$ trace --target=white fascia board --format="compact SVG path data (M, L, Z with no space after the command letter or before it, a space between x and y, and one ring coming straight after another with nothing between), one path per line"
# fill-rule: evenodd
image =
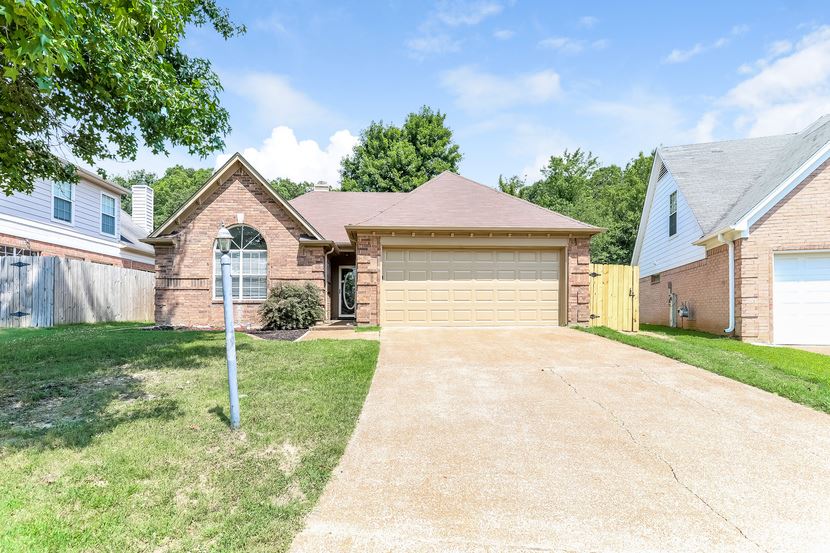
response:
M322 235L288 202L284 199L271 187L266 179L239 153L235 153L205 183L172 215L150 234L148 238L157 238L166 234L179 218L221 181L221 177L228 173L237 162L247 170L251 176L259 181L276 201L298 222L317 239L323 240Z
M659 167L664 164L658 147L655 154L647 188L647 192L639 224L637 236L631 262L632 265L638 265L644 237L653 200L659 177Z
M117 242L102 239L83 234L71 229L32 221L14 216L2 214L0 218L0 233L74 249L120 258L152 264L154 263L154 256L149 254L131 253L124 251L128 247Z

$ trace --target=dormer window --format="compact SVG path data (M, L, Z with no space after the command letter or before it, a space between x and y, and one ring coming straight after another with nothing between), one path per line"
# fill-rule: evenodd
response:
M669 236L674 236L677 232L677 191L675 191L670 194L669 199Z

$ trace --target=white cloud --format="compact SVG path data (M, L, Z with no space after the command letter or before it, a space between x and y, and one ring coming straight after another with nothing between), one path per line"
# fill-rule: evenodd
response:
M731 89L717 104L734 117L734 125L750 136L759 136L796 131L804 127L823 114L830 112L830 26L824 26L803 37L795 46L790 54L777 59L761 69L759 73L743 81Z
M507 40L511 38L515 35L515 31L508 29L501 29L494 31L493 35L495 39L503 40Z
M628 150L649 149L661 144L673 144L694 142L696 131L688 128L688 123L681 110L671 98L659 96L640 90L635 90L619 100L589 102L586 108L587 113L609 121L605 124L606 130L603 137L613 150L626 150L624 156L618 151L613 157L621 158L632 155L633 151Z
M537 45L541 48L556 50L567 53L578 53L584 49L584 43L581 41L566 37L551 37L540 40Z
M277 35L288 35L288 30L283 21L283 18L278 14L274 13L269 16L257 19L253 25L254 29L258 30L267 31Z
M496 15L502 11L503 7L501 3L490 0L444 0L439 2L437 6L417 28L417 34L406 40L405 44L412 57L421 60L431 55L456 52L461 50L461 41L455 38L450 34L450 30L458 27L479 25L486 18ZM500 39L510 38L511 31L498 31L493 35ZM499 37L498 33L510 33Z
M412 38L407 41L406 45L414 57L421 59L428 55L455 52L460 51L460 42L453 39L447 34L443 33L441 34L423 34Z
M477 112L503 109L519 105L540 104L550 101L561 95L560 76L552 70L545 70L533 73L505 76L498 75L481 71L472 66L463 66L456 69L444 72L441 78L442 85L456 97L456 104L466 111Z
M557 36L558 37L549 37L541 40L536 44L540 48L559 51L563 53L574 54L581 52L588 47L595 50L601 50L607 47L610 42L606 39L598 39L588 43L583 40Z
M358 139L347 130L339 130L329 138L329 142L323 149L315 140L298 140L292 128L279 126L273 129L271 136L266 139L259 148L245 148L241 153L267 180L282 177L298 181L316 182L321 180L332 184L339 183L339 169L342 158L350 154ZM217 157L215 165L217 169L230 158L230 154L224 154Z
M331 117L330 112L302 92L292 87L288 79L284 76L268 73L251 72L240 75L223 75L222 81L225 85L227 90L250 101L256 111L256 115L259 120L269 125L282 125L295 126L328 121Z
M713 111L704 114L698 122L692 132L694 143L704 143L714 141L713 134L718 122L718 114Z
M700 42L687 49L674 49L664 58L663 62L669 64L683 63L705 52L722 48L730 43L731 38L739 36L748 32L749 27L745 25L737 25L732 27L729 36L720 37L711 43L707 44Z
M786 40L779 40L772 42L768 48L768 50L771 56L776 57L780 56L789 52L792 50L793 46L791 42Z
M476 25L488 17L495 15L501 12L504 7L498 2L478 0L480 1L445 0L439 4L438 8L435 13L436 19L446 25L451 27Z
M599 21L598 17L590 16L582 16L578 21L579 26L583 28L591 28L595 26Z
M768 66L774 60L792 51L793 45L789 40L777 40L767 46L767 55L757 60L753 63L745 63L738 67L738 74L751 74Z
M691 48L685 50L675 49L665 58L664 62L670 64L681 63L689 60L707 50L707 48L701 43L697 43Z

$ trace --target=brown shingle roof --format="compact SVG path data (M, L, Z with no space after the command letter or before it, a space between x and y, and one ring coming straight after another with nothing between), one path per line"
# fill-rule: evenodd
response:
M324 238L341 244L350 242L346 228L456 229L464 229L580 231L584 233L597 233L600 229L449 172L444 172L409 193L329 192L309 192L289 202Z
M380 212L407 195L403 193L381 192L309 192L288 202L326 239L341 244L350 242L345 226L362 221Z
M507 229L519 229L568 230L598 233L601 229L549 210L450 172L445 171L409 193L403 198L386 209L352 226L356 228L374 228Z

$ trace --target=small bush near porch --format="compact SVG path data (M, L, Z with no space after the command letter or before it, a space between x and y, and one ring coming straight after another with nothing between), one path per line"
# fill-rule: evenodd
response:
M582 330L663 355L710 371L776 394L818 410L830 413L830 357L793 348L756 345L725 337L694 331L651 325L641 325L641 332L637 334L628 334L602 327L579 328Z
M242 431L233 434L227 427L227 381L223 333L140 330L131 324L44 329L13 329L0 331L0 544L1 551L285 551L320 494L343 451L363 403L376 362L378 346L374 341L313 341L293 343L259 340L238 333Z

